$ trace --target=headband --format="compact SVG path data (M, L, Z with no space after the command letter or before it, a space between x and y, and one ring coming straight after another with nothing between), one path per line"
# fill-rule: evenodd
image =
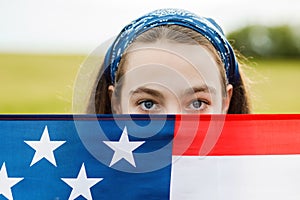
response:
M115 74L123 54L129 45L142 33L152 28L165 25L177 25L192 29L207 38L215 48L219 54L224 65L228 82L233 85L239 84L240 76L238 67L238 63L233 50L230 44L225 37L221 28L213 19L209 18L200 17L188 11L179 9L159 9L161 10L156 10L145 15L132 22L128 25L124 27L113 43L109 48L105 56L104 62L105 72L105 76L110 79L111 83L114 84L115 80Z

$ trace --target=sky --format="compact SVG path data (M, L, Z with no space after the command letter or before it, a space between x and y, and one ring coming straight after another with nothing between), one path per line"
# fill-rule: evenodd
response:
M275 25L285 23L296 25L300 24L300 0L125 0L111 0L107 1L97 0L0 0L0 52L60 53L75 53L86 54L92 51L103 42L118 34L118 33L126 24L144 14L156 9L163 8L182 8L193 12L201 16L210 17L214 19L219 23L226 33L247 25L257 23L267 25Z

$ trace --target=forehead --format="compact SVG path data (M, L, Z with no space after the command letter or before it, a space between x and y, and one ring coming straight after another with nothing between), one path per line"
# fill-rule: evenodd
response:
M219 68L212 54L202 46L198 45L181 44L160 41L158 42L149 44L137 43L128 49L124 68L126 75L145 76L143 81L150 81L154 79L156 80L160 78L162 81L166 79L173 79L173 81L178 81L178 77L189 81L194 81L206 83L210 85L213 85L220 82L220 75ZM130 81L128 77L127 81Z

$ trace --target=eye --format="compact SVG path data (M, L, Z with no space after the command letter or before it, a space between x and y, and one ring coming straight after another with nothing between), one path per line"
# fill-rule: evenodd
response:
M201 108L202 102L198 100L194 101L192 103L193 108L197 109Z
M142 110L149 111L155 110L157 109L157 105L154 101L150 100L144 100L138 103Z
M198 99L197 100L193 100L188 106L188 109L193 110L199 111L200 110L204 110L206 108L207 104L207 103Z
M151 101L150 100L142 102L142 104L141 104L145 109L150 110L154 105L155 104Z

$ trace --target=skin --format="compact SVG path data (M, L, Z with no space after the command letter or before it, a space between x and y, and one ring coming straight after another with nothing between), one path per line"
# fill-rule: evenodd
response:
M122 85L120 100L112 99L115 113L122 114L214 114L227 113L232 93L232 85L228 84L226 88L226 95L222 95L222 89L219 69L212 55L203 47L199 45L181 44L160 41L152 44L136 44L130 47L123 67L125 67L125 74L121 79ZM116 90L112 85L108 87L111 94Z

